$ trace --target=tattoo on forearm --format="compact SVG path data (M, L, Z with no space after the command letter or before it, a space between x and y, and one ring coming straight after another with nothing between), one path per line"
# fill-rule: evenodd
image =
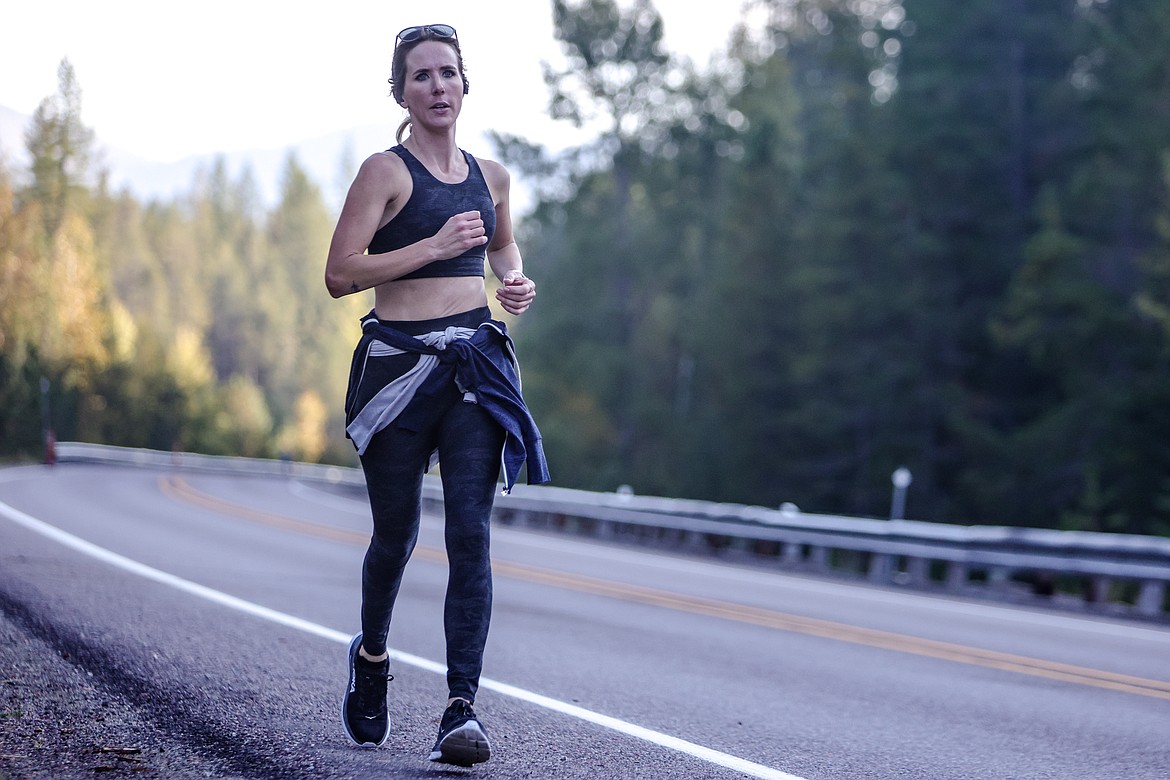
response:
M351 284L351 292L356 292L360 291L361 288L359 286L356 281L352 281Z

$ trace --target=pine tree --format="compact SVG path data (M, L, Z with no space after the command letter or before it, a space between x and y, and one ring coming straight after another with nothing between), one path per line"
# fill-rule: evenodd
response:
M35 111L25 137L26 145L31 157L32 186L30 196L39 205L46 237L55 234L70 208L79 206L77 201L86 194L92 153L93 133L81 121L81 90L72 66L67 59L61 61L58 70L58 92L40 103Z

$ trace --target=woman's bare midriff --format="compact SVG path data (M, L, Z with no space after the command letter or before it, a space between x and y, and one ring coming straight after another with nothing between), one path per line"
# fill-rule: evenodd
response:
M488 305L484 277L445 277L436 278L411 279L389 282L375 288L375 312L378 318L385 320L425 320L449 316Z

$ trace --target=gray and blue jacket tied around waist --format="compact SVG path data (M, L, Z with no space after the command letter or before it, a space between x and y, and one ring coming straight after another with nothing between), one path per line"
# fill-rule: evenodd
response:
M363 336L355 349L346 401L346 433L362 455L375 434L395 422L409 430L417 430L424 426L435 405L427 403L427 397L437 395L453 382L463 395L463 402L476 403L504 429L506 436L502 457L504 493L508 493L517 481L522 467L527 463L527 483L536 485L550 480L540 432L522 397L520 373L513 343L503 322L488 320L475 329L459 327L413 336L386 325L371 312L362 321Z

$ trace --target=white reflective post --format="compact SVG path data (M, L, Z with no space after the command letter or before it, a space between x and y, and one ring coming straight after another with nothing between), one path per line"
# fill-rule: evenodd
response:
M907 489L912 481L912 475L908 468L900 467L892 473L891 479L893 486L893 492L890 516L891 520L903 519L905 507Z

